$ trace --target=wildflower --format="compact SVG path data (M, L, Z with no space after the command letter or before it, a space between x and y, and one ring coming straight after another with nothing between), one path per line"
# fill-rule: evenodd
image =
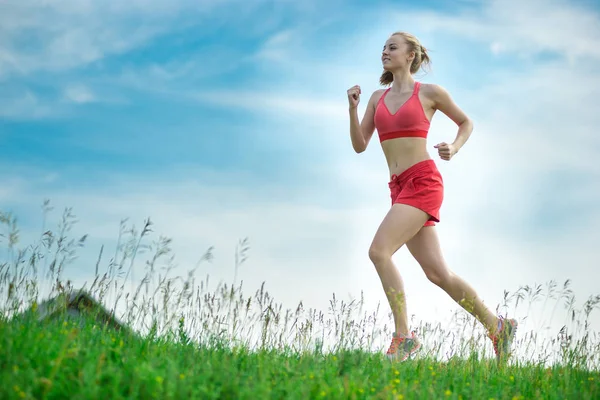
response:
M451 396L452 394L452 393L448 388L445 392L446 397L447 396Z
M162 384L164 380L162 377L158 376L156 378L156 382L161 385L162 385Z
M179 376L180 380L186 379L185 378L185 374L181 373Z
M24 398L26 397L26 394L21 390L19 386L15 385L13 388L17 393L19 397Z

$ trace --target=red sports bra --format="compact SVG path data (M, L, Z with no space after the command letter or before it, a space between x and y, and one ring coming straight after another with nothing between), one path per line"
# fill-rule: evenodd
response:
M426 138L428 134L430 123L424 112L422 105L418 96L420 86L420 82L415 82L413 94L398 110L395 114L391 113L383 100L391 88L387 89L380 98L377 104L374 119L375 126L379 135L380 142L394 138L407 137L417 137Z

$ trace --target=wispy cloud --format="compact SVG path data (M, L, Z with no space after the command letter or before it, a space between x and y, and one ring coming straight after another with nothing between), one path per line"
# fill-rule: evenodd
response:
M562 0L541 1L535 0L525 2L512 0L491 0L454 15L433 12L411 13L411 18L415 18L416 23L426 32L443 32L458 35L465 38L488 43L493 53L512 55L528 58L546 52L550 52L565 56L571 64L577 61L600 59L600 47L596 45L600 39L600 12L589 7Z
M80 104L92 102L96 100L95 96L89 88L83 85L70 85L65 88L64 95L66 99L72 102Z
M4 118L20 120L21 119L33 119L33 120L56 116L56 107L46 100L37 95L31 90L22 88L14 89L0 94L0 116Z
M262 2L256 2L250 6L236 0L221 1L203 0L199 2L188 0L183 0L171 3L140 0L125 3L115 0L110 0L99 3L91 1L60 1L52 0L41 3L37 1L4 3L0 20L0 78L15 74L22 75L40 71L57 71L83 66L102 59L109 55L118 55L147 44L153 39L161 35L178 31L207 22L207 15L211 15L211 20L215 19L214 10L233 6L237 4L238 9L246 7L255 7Z

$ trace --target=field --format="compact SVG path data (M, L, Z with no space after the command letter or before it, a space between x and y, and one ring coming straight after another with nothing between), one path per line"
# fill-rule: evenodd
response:
M209 279L196 282L197 267L212 258L210 250L185 277L169 277L172 261L170 239L161 237L148 245L152 223L147 220L140 232L122 226L118 250L102 270L102 253L98 258L94 280L84 289L116 315L125 328L119 330L101 321L98 309L91 308L82 318L59 312L52 318L40 320L40 309L48 309L44 299L58 296L57 310L73 288L71 282L62 278L65 266L76 261L77 248L84 245L86 238L70 239L68 235L75 218L67 208L56 232L45 231L36 243L21 245L15 216L0 212L3 257L0 262L0 398L73 399L103 398L294 399L324 398L332 399L600 399L600 341L597 333L589 330L589 320L598 307L600 296L591 297L578 310L568 282L560 287L551 281L546 287L546 301L554 301L553 313L562 304L570 317L568 323L548 340L540 340L535 332L519 332L516 345L519 350L507 364L496 364L489 341L468 314L457 310L453 326L422 324L417 328L425 346L415 358L401 364L391 364L383 355L390 334L378 313L362 313L361 300L346 302L333 298L329 310L305 310L300 303L295 310L285 310L262 288L251 296L243 295L243 285L221 283L209 291ZM512 302L516 308L527 300L534 301L544 293L543 287L525 287L512 294L506 293L505 310ZM142 254L150 254L143 265L145 276L129 291L130 274ZM236 255L236 272L247 256L247 243L241 240Z

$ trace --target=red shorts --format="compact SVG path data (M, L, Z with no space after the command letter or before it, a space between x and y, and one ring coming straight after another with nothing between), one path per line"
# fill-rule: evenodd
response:
M392 205L398 203L409 205L417 208L427 213L431 217L423 226L433 226L436 222L440 222L439 217L439 213L443 199L443 179L433 159L429 159L416 163L398 175L393 175L388 185L390 189Z

